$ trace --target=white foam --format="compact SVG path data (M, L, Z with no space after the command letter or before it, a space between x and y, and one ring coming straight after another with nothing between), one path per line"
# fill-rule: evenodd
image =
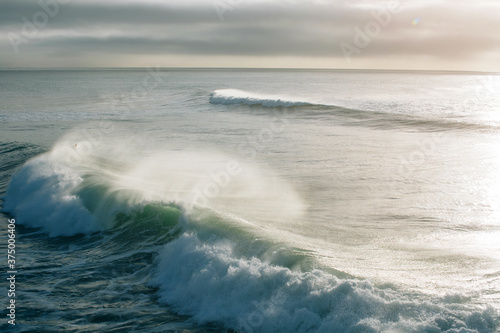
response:
M210 94L210 103L215 104L226 104L224 105L233 104L258 105L266 107L291 107L296 106L321 105L310 101L301 100L293 97L280 95L271 95L248 92L236 89L222 89L220 90L216 90Z
M234 255L231 244L226 240L202 243L195 234L185 234L178 239L166 245L159 257L157 272L151 282L152 286L159 287L160 301L171 305L181 314L191 315L198 323L221 322L228 328L244 332L385 332L492 332L495 326L494 311L476 308L462 304L447 304L441 300L431 300L422 295L406 294L393 289L379 289L367 281L341 279L320 270L308 272L295 272L283 267L270 265L255 257L249 259L239 258Z
M8 188L2 210L15 216L17 223L32 227L39 227L48 232L51 236L72 235L79 233L88 233L102 229L97 220L84 206L80 198L71 192L81 183L82 179L68 167L54 159L51 154L47 153L30 160L13 176Z

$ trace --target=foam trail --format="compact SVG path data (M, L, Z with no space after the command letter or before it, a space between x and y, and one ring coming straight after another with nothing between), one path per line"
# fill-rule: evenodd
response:
M494 309L485 310L461 303L461 298L431 300L422 295L411 294L389 288L379 289L368 281L338 278L321 270L313 270L309 272L297 272L281 266L271 265L256 257L242 258L235 255L232 244L226 239L203 242L193 233L187 233L167 245L160 254L156 274L150 284L160 288L160 301L173 306L179 313L193 316L198 323L221 322L228 328L243 332L430 332L493 332L496 326Z
M286 107L301 106L322 105L310 101L306 101L291 97L288 96L263 94L248 92L236 89L222 89L220 90L216 90L211 93L209 100L211 104L222 104L226 105L235 104L256 105L260 105L264 107Z

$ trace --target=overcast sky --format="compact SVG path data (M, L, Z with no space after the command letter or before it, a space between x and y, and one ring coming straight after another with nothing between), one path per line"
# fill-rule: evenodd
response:
M346 68L459 70L500 71L500 0L402 0L398 1L366 0L182 0L27 0L1 0L0 5L0 68L96 67L255 67Z

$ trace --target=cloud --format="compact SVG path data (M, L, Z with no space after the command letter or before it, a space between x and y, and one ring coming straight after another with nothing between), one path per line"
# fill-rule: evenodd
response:
M139 59L161 55L168 56L225 57L234 57L235 63L244 58L294 57L303 59L330 58L334 64L346 65L345 52L338 45L343 42L356 48L359 52L350 54L353 60L380 63L380 59L395 58L410 65L417 58L437 64L447 62L461 62L474 67L475 62L483 63L490 61L493 68L500 52L499 22L500 6L495 1L479 0L473 3L465 1L407 1L395 2L400 10L390 13L391 1L301 1L285 0L252 2L241 0L199 1L186 3L177 1L121 1L109 0L99 2L76 0L55 7L56 0L42 0L55 15L46 15L47 19L28 39L25 35L26 23L41 20L39 12L45 12L37 1L4 0L0 6L0 65L7 67L19 67L36 61L49 67L53 58L55 67L62 58L71 65L71 58L83 58L87 55L100 54L102 58L135 56ZM365 34L370 22L376 22L377 12L388 24L379 24L380 31L370 38L370 42L362 47L354 43L361 32ZM17 39L19 53L15 53L11 44L13 35L23 39ZM98 59L93 66L100 66Z

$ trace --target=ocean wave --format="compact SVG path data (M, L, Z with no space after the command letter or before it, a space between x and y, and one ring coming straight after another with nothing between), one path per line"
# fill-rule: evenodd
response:
M463 304L458 297L434 300L427 299L421 295L406 293L394 289L377 287L368 281L352 279L342 279L318 269L307 272L294 271L288 268L267 263L257 257L241 258L234 254L232 244L225 239L203 242L193 233L185 233L179 238L167 244L158 258L156 272L149 285L160 289L160 301L172 306L181 314L190 315L199 323L221 322L228 328L243 332L378 332L382 331L401 332L493 332L496 326L494 309L487 310Z
M272 220L288 223L295 213L290 215L300 204L293 191L276 180L273 185L257 171L245 166L240 178L236 177L224 186L219 186L216 197L203 199L193 208L179 194L193 191L193 186L215 189L214 184L225 182L219 171L228 166L225 155L165 151L142 158L134 147L127 144L124 151L113 145L96 147L77 163L67 157L74 147L74 140L65 139L57 143L52 150L27 161L13 177L9 185L2 210L13 215L18 223L42 229L51 236L67 236L105 231L106 247L99 253L111 262L127 254L141 258L145 249L156 258L144 271L148 278L137 282L158 288L159 300L180 314L192 316L193 321L202 325L215 323L225 328L243 332L491 332L499 325L494 309L472 305L462 294L436 298L415 292L404 291L394 286L378 286L369 281L334 272L335 268L321 266L319 257L304 247L295 249ZM109 239L113 239L115 254L110 253Z
M265 107L283 107L306 106L316 105L320 106L323 104L318 104L311 101L306 101L288 96L272 95L248 92L236 89L222 89L220 90L216 90L210 94L210 98L209 100L211 104L238 105L238 104L251 105L259 105Z
M141 155L142 142L118 142L97 145L79 141L70 134L55 144L50 151L29 160L12 176L5 195L2 211L15 216L18 223L29 227L40 228L51 236L70 236L78 234L87 234L112 228L117 224L117 214L129 214L142 210L147 205L158 203L175 205L189 211L197 207L218 212L222 215L238 216L240 225L254 226L255 219L261 223L278 220L289 220L302 213L303 206L299 197L288 184L277 177L269 178L271 174L255 166L246 164L222 153L190 150L179 151L162 148L153 149L155 143L150 143L151 151Z
M269 108L278 107L289 107L312 106L316 108L309 108L304 115L308 117L312 116L324 118L334 116L333 121L348 126L362 126L389 130L400 129L412 131L416 129L420 129L426 131L438 131L443 130L468 131L472 130L485 132L498 131L499 126L495 124L477 123L461 119L447 118L442 116L435 118L424 115L419 115L414 113L408 114L389 111L384 112L371 110L356 109L330 104L324 104L303 98L301 99L284 95L271 95L251 92L235 89L221 89L211 92L209 100L211 104L260 106Z

